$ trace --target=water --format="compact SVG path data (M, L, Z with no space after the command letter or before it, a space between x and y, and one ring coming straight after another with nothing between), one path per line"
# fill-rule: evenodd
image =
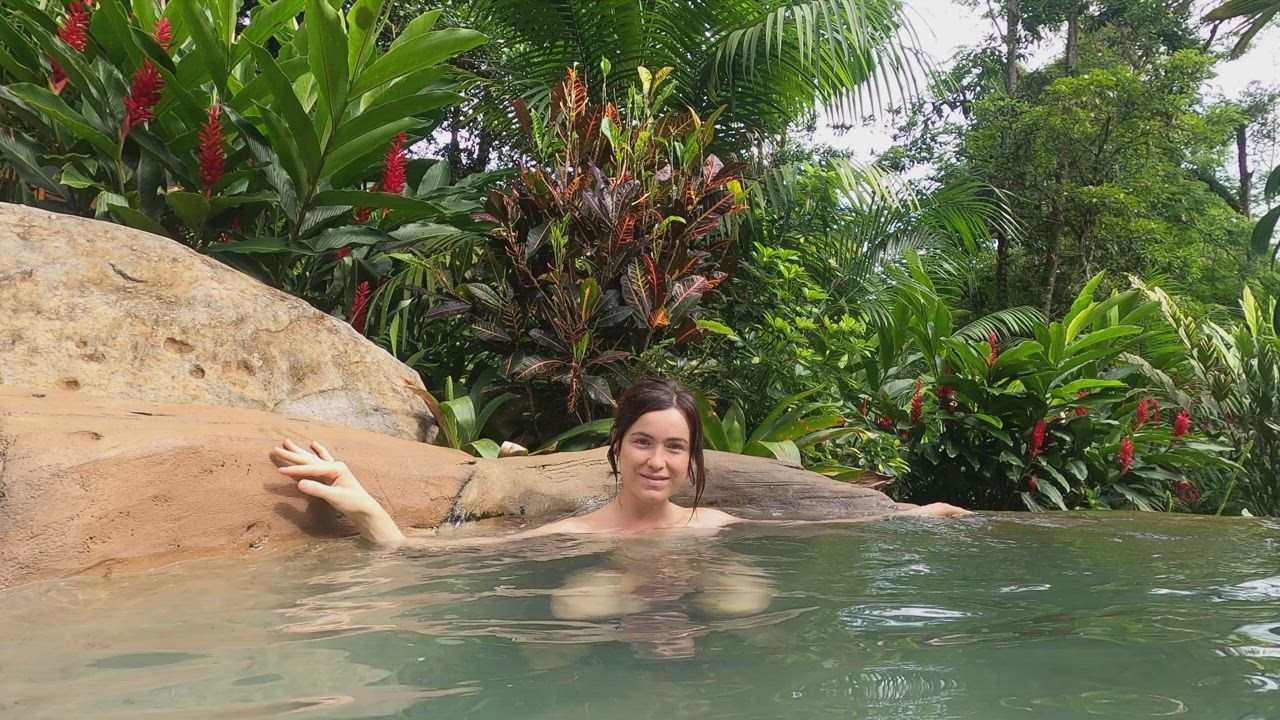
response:
M907 520L855 525L740 527L716 537L649 538L621 541L552 538L481 550L378 552L351 542L331 542L243 559L194 560L140 575L75 579L0 592L0 718L609 718L865 718L869 719L1166 717L1261 720L1280 716L1280 522L1110 514L986 517L947 521Z

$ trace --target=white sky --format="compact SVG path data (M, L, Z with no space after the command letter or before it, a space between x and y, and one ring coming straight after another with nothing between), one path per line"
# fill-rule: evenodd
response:
M962 47L976 45L983 36L997 31L990 20L982 18L980 9L966 7L947 0L907 0L908 14L914 24L921 47L932 56L940 68L949 68L952 55ZM1217 66L1218 76L1206 84L1207 99L1234 98L1253 80L1268 84L1280 82L1280 22L1273 21L1268 28L1255 37L1247 54L1237 60L1221 63ZM813 141L853 150L858 159L869 161L892 144L890 127L883 121L845 131L833 130L828 122L822 122L813 137ZM1061 47L1048 47L1030 62L1033 66L1050 60ZM1219 3L1200 1L1205 10ZM1225 27L1219 31L1219 46L1225 31Z

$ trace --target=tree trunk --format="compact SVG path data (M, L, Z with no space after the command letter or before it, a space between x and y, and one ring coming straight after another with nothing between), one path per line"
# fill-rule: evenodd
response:
M1251 180L1252 174L1249 168L1247 150L1247 125L1242 124L1236 128L1236 143L1238 159L1239 183L1239 209L1246 219L1251 219Z
M1018 32L1020 24L1020 5L1019 0L1007 0L1006 13L1005 54L1006 88L1008 97L1013 97L1017 92L1018 76L1017 58L1019 49L1018 42Z
M1021 21L1020 0L1006 0L1005 61L1005 79L1007 96L1012 99L1017 93L1019 75L1018 74L1019 30ZM996 234L996 303L998 310L1008 307L1008 264L1010 239L1002 227ZM1002 148L1007 148L1009 140L1006 132L1002 136ZM1003 179L993 181L994 186L1004 188Z
M1056 192L1053 199L1052 224L1045 255L1044 276L1045 295L1043 310L1046 317L1051 318L1056 285L1056 278L1058 271L1061 239L1065 226L1064 194L1067 175L1067 161L1065 155L1059 157L1056 178Z
M1079 38L1079 15L1076 11L1067 16L1067 35L1065 53L1065 75L1074 75L1078 64Z

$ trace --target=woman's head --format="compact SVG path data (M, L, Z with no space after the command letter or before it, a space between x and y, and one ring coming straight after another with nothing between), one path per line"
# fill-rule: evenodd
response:
M609 462L616 478L621 474L626 481L632 483L637 491L671 495L685 478L691 479L695 488L694 507L698 503L706 486L701 418L693 394L680 383L668 379L647 378L639 381L623 392L618 402L608 455ZM663 479L669 483L666 489L661 488Z

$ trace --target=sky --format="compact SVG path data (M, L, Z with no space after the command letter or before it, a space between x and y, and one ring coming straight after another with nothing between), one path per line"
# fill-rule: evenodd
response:
M991 21L981 17L981 9L962 6L949 0L906 0L908 14L914 25L921 48L932 56L939 67L949 67L952 56L963 47L975 45L986 35L997 31ZM1236 97L1252 80L1274 85L1280 82L1280 22L1272 22L1269 28L1255 37L1249 52L1239 59L1218 64L1218 76L1206 83L1206 95L1209 100ZM812 138L816 142L853 150L856 158L866 161L874 158L892 144L891 128L884 122L873 123L845 131L833 130L829 121L823 120ZM1030 59L1030 65L1035 66L1051 60L1060 48L1049 47ZM1204 11L1218 3L1201 1Z

